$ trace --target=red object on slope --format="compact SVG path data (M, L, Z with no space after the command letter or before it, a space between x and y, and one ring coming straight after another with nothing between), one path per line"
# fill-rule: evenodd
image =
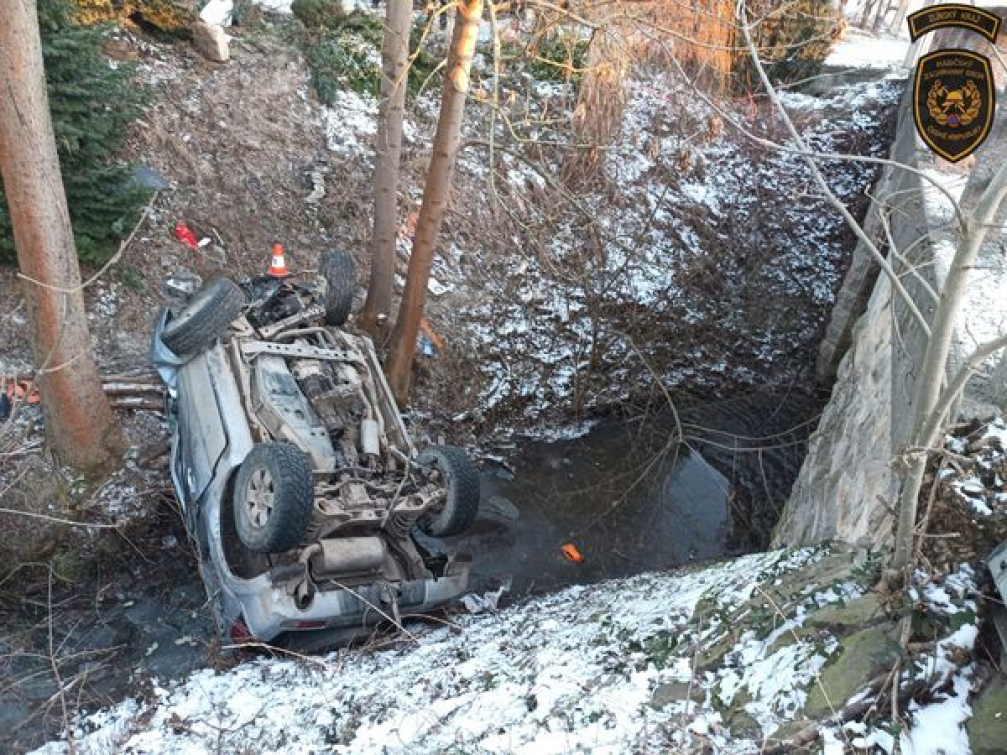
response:
M199 249L199 244L197 238L191 229L183 221L179 221L176 225L174 231L177 239L188 246L193 249Z

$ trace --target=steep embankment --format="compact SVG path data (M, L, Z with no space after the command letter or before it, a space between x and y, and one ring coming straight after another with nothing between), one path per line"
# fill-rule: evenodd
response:
M818 741L829 751L842 743L891 751L898 737L905 752L965 752L968 740L960 724L970 715L966 697L981 675L970 661L977 638L974 573L966 566L937 583L924 582L912 592L927 620L914 634L914 654L901 665L906 674L898 706L910 720L901 734L882 714L889 708L890 674L902 657L890 615L898 600L869 590L878 572L867 552L822 548L760 554L705 568L573 588L489 615L453 617L447 628L408 623L395 649L347 651L322 658L254 661L227 672L201 671L180 684L154 684L145 695L75 722L64 741L45 746L40 753L167 752L265 752L440 753L448 751L555 753L692 752L712 746L721 753L790 752L795 743ZM873 701L876 715L863 721ZM837 719L818 727L835 710Z

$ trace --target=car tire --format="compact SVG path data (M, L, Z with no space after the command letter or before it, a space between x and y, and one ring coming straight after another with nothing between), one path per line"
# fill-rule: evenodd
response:
M468 530L476 519L480 498L480 479L478 470L463 449L451 446L438 446L420 453L416 460L420 465L434 468L441 474L446 486L446 493L443 505L422 517L418 523L421 531L432 537L440 538L458 535Z
M293 444L281 442L256 444L240 466L234 487L233 510L236 531L241 542L251 551L261 553L277 553L286 551L301 545L312 516L314 503L314 484L312 472L306 455Z
M327 325L340 327L345 324L350 314L356 287L356 265L352 256L347 252L327 250L321 253L320 270L326 282L325 319Z
M197 354L206 349L225 333L230 325L241 313L246 303L245 296L241 289L227 278L216 278L203 285L189 300L178 314L167 322L162 331L161 340L176 356L185 357Z

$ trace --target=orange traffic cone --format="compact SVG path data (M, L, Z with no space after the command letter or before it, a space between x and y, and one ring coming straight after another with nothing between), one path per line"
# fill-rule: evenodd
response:
M282 244L274 244L272 253L271 264L268 270L268 275L279 278L286 277L289 273L286 263L284 250Z

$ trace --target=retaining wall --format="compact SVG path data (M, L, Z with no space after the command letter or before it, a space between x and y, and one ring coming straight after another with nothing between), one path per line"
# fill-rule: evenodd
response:
M819 353L818 372L823 383L835 378L832 396L809 443L809 452L774 532L773 547L835 539L867 546L885 546L891 541L894 527L893 506L900 482L898 459L908 439L915 375L926 344L925 332L901 298L892 296L892 284L862 246L858 248L837 300L833 319ZM922 175L887 166L875 190L876 201L864 227L887 257L928 322L936 307L931 289L940 291L956 239L952 206ZM945 187L968 210L988 183L995 169L1007 161L1007 111L1002 104L990 139L976 155L955 166L937 158L918 140L912 114L911 81L901 103L892 158L922 171ZM1003 249L1007 236L995 228L984 247L973 279L982 289L963 316L952 366L977 341L976 332L1006 327L988 319L990 304L1007 296ZM967 393L969 414L990 414L1007 394L1002 384L1007 368L974 382ZM876 213L887 206L892 236L903 257L889 253L886 232Z

